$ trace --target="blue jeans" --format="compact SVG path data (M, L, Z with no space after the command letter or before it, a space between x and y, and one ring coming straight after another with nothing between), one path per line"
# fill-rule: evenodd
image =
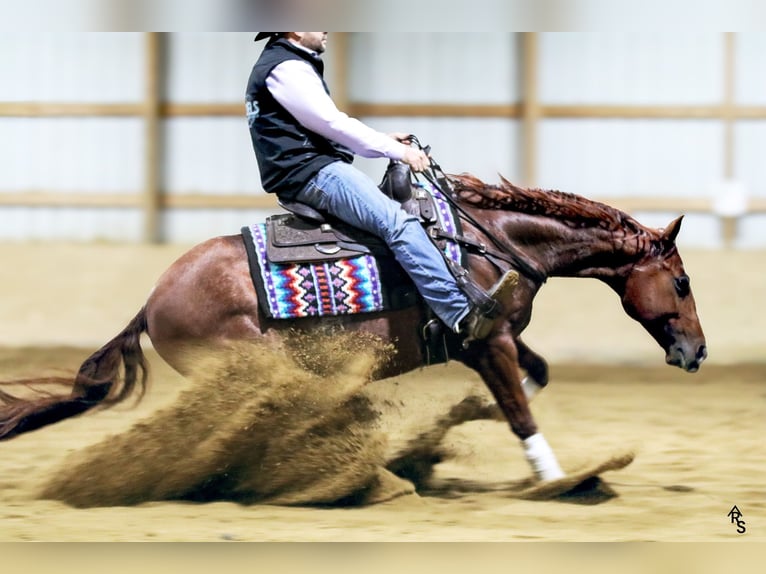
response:
M339 161L324 167L294 199L328 213L344 222L368 232L382 239L392 251L397 261L412 279L420 294L433 311L446 325L454 330L461 319L469 312L469 301L460 289L442 257L416 218L403 210L397 202L384 195L370 178L350 164Z

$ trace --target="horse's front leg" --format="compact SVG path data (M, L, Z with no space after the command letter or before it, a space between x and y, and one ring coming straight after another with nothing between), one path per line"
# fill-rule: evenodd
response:
M527 460L539 480L554 480L564 476L555 456L543 435L539 431L529 408L528 402L522 387L519 366L519 351L511 333L499 333L484 341L475 343L468 351L464 361L478 372L496 400L515 435L521 439Z
M521 380L521 386L528 401L532 399L535 395L547 385L549 380L549 372L547 362L539 355L530 349L520 338L516 338L516 345L518 353L518 358L519 366L526 371L527 375Z

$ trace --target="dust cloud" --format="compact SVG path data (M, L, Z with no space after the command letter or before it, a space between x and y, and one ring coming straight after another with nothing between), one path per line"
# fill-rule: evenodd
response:
M276 504L327 504L341 502L363 502L381 497L380 488L397 482L385 472L386 438L378 426L379 413L361 392L374 368L391 352L371 337L345 334L303 340L292 349L277 343L240 344L223 353L196 357L197 375L171 406L161 409L123 433L106 439L70 456L42 489L41 498L60 500L77 507L132 505L147 501L175 499L206 500L231 500L244 503L265 502Z

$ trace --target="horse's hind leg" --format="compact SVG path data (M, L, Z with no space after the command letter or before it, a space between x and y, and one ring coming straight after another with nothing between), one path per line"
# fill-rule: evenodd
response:
M519 366L526 371L527 375L521 380L521 385L527 399L530 400L549 383L549 371L547 363L542 357L530 349L530 348L517 337L516 344L518 355Z

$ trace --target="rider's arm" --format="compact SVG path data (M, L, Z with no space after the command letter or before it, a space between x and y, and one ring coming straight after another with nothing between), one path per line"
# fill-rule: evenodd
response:
M409 148L385 134L371 128L359 121L338 110L333 101L325 91L320 78L308 63L296 60L287 60L276 66L267 78L266 85L273 97L305 127L323 136L347 147L357 154L368 158L385 157L402 161Z

